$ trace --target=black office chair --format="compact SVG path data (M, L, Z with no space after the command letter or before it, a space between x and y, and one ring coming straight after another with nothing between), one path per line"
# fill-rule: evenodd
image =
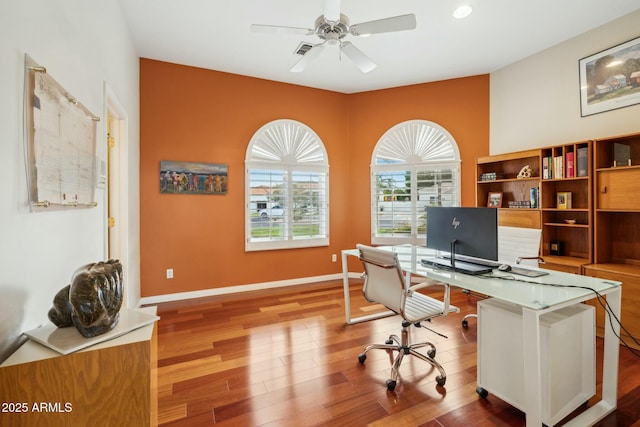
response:
M409 343L409 328L412 324L417 327L421 326L420 322L427 321L440 316L446 316L452 312L459 312L458 308L449 304L450 298L449 284L433 282L420 283L409 287L405 282L405 278L395 253L359 244L360 258L365 268L363 294L368 301L382 304L402 317L402 329L400 338L394 334L389 336L385 344L372 344L365 347L363 352L359 354L358 359L361 364L365 362L368 350L379 349L399 352L394 360L390 377L386 382L388 390L393 391L397 384L400 365L405 355L412 355L430 364L438 370L439 374L436 378L438 385L444 386L446 379L446 374L442 366L435 360L436 350L434 345L429 342L422 342L413 344ZM443 286L445 293L442 301L425 295L417 291L432 285ZM428 347L427 354L420 353L416 349Z

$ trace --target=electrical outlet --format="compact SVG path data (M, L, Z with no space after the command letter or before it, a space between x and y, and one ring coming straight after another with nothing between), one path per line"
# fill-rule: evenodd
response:
M337 262L337 254L332 254L332 257L331 258L332 262Z
M168 279L172 279L173 277L173 269L167 269L166 272L166 278Z

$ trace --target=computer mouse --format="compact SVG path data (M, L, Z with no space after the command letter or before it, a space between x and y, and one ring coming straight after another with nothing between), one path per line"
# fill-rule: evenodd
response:
M500 271L505 272L511 271L511 266L507 264L503 264L498 267L499 272Z

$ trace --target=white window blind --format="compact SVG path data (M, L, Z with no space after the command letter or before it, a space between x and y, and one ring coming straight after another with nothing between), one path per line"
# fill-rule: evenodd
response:
M247 251L317 246L326 246L329 242L329 232L328 161L325 148L318 136L304 124L291 120L282 120L268 123L255 133L249 144L246 159L246 243L245 247Z
M426 237L426 206L460 206L460 163L457 145L451 136L445 129L434 123L421 120L413 120L398 124L385 133L376 146L372 157L371 176L371 206L372 244L392 244L403 243L424 244Z

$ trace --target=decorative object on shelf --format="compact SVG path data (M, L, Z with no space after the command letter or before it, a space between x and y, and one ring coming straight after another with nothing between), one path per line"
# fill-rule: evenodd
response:
M562 241L557 240L554 240L550 241L550 246L549 250L551 255L562 256L564 255L564 245Z
M80 267L73 273L71 283L60 290L54 297L53 306L49 311L48 316L52 323L61 328L69 327L73 325L83 336L88 338L103 334L111 330L118 324L123 295L123 276L121 263L117 260L88 264Z
M225 164L213 164L175 161L166 161L162 160L160 164L160 192L167 194L226 194L228 185L228 166Z
M556 194L557 208L558 209L571 209L572 207L572 193L570 192L559 192Z
M503 193L501 192L489 192L488 194L487 207L501 208L502 206L502 201Z
M524 179L531 178L533 174L533 170L532 169L529 165L525 165L519 172L517 176L518 179Z
M482 173L480 176L480 181L493 181L499 179L503 179L503 175L502 173L492 172L485 172L487 173Z
M618 143L613 143L614 158L614 162L613 167L626 166L631 166L631 149L630 145L626 144Z
M610 48L579 60L580 88L581 113L582 117L640 103L640 69L626 70L627 64L640 60L640 37L634 39Z
M527 200L526 201L522 200L520 201L509 201L508 204L509 208L531 208L531 201Z
M564 222L568 224L572 225L576 223L576 220L574 219L565 219Z

